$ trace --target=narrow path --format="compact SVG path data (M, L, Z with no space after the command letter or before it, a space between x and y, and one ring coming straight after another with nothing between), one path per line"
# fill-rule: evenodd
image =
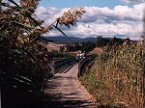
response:
M85 86L82 86L78 79L77 74L78 76L78 64L76 64L70 68L67 69L67 70L60 73L55 74L53 78L49 80L48 81L47 85L44 92L45 92L46 95L54 97L53 102L56 102L56 105L53 106L53 108L55 107L60 108L94 108L94 102L92 97L91 96L84 87Z

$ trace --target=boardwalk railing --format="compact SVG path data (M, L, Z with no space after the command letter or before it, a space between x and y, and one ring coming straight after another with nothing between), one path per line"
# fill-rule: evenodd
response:
M44 82L42 86L41 91L42 93L44 91L45 85L47 81L47 80L54 75L55 74L59 72L61 72L73 64L76 63L76 59L74 57L72 58L62 59L53 61L50 63L48 63L50 70L51 76L49 76L49 78L48 78L47 74L45 78L44 77Z
M78 67L78 77L79 77L84 74L87 70L87 68L88 70L93 63L94 63L94 58L95 60L96 55L89 55L87 56L79 62Z
M70 58L61 60L53 61L51 65L53 65L51 67L53 75L54 74L58 72L63 68L65 68L65 67L70 65L76 62L76 60L73 56L73 58Z

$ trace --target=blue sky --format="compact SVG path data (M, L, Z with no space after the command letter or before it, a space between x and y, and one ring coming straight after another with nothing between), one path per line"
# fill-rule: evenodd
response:
M77 7L90 6L105 7L113 8L114 6L119 5L123 5L132 6L132 4L129 4L124 2L120 0L42 0L40 4L40 6L47 7L53 7L62 8L73 7Z
M124 37L132 39L139 39L143 32L143 21L144 5L143 0L41 0L39 6L36 11L36 16L37 14L38 18L43 20L47 18L45 21L44 26L48 26L50 24L59 17L65 12L69 10L70 8L75 7L83 7L87 11L77 23L77 26L68 29L60 28L69 36L80 37L84 38L85 37L96 37L100 35L104 36L105 37L112 37L116 36L120 37ZM55 30L53 30L48 33L44 35L47 36L58 36L62 35L62 34Z

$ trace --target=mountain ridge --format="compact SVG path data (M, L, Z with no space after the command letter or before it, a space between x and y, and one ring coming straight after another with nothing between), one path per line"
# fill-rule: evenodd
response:
M57 36L53 37L42 37L46 40L51 41L58 43L58 42L61 43L68 43L81 42L79 43L86 42L91 42L96 43L97 39L98 38L92 37L85 38L73 37L66 37L60 36Z

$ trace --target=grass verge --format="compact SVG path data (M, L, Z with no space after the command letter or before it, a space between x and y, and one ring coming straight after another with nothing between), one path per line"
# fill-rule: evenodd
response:
M79 78L82 83L88 90L96 99L98 103L102 105L106 105L120 107L127 107L142 108L143 106L143 76L144 58L143 45L139 45L137 44L135 45L125 45L117 47L112 48L108 50L109 49L104 49L104 53L100 54L96 59L95 63L89 71L90 72L88 72Z

